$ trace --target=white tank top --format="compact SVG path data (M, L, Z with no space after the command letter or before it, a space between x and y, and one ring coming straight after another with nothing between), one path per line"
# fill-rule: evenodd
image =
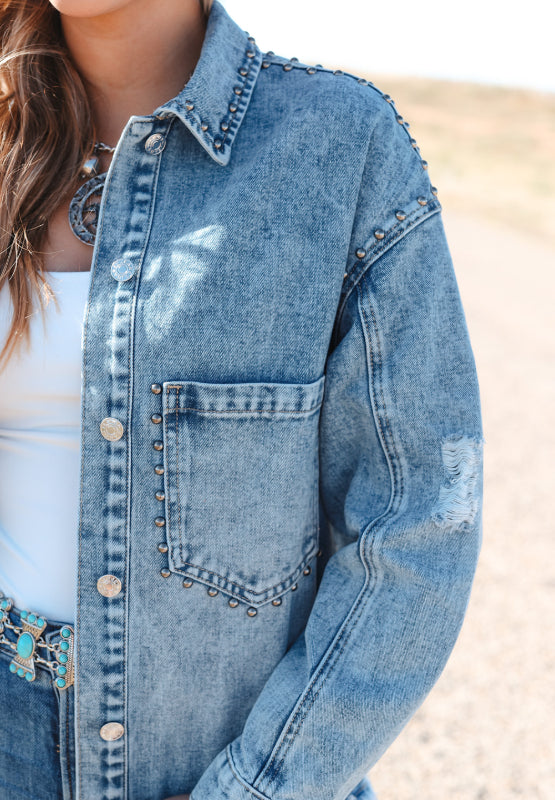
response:
M58 299L60 312L52 300L46 308L44 329L40 309L36 309L31 319L31 343L29 351L15 352L0 373L0 588L18 607L33 610L53 621L75 623L76 571L80 466L82 340L84 314L90 282L90 272L52 272L46 278ZM12 311L11 296L6 282L0 291L0 344L5 344Z

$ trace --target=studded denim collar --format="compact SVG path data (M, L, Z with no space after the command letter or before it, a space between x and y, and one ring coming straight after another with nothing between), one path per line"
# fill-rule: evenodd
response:
M179 94L155 110L154 114L160 118L172 115L177 116L218 164L225 166L229 161L233 142L243 120L260 69L263 56L254 39L231 18L218 0L214 0L208 20L205 37L198 62L191 78Z

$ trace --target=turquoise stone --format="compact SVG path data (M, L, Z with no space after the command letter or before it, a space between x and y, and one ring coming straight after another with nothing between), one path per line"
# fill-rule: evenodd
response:
M69 638L71 634L71 633L70 629L66 628L63 628L61 631L61 636L65 638Z
M8 607L8 603L7 600L2 600L1 604L1 608L4 609L6 609Z
M24 671L22 667L19 667L17 670L17 675L21 677L22 676L24 675Z
M46 624L44 619L40 617L37 620L37 624L39 627L43 627Z
M66 651L69 649L69 642L65 641L61 641L63 642L60 642L60 646L61 650Z
M9 668L12 673L15 673L17 668L15 663L11 662L13 663L10 663Z
M25 675L25 679L28 681L30 681L33 679L33 675L29 672L28 671Z
M20 635L18 639L16 648L19 655L23 658L30 658L34 650L35 641L31 634L27 632L25 632Z
M59 653L58 660L62 663L66 663L68 660L68 655L63 653L61 653L60 655Z
M30 613L28 616L28 621L32 623L34 623L36 620L36 616L34 613Z
M28 615L28 612L26 610L22 610L21 613L21 617L22 619L26 619Z
M62 678L58 678L56 681L57 687L58 685L61 689L62 688L66 685L66 681Z
M57 670L58 675L64 676L67 672L67 668L63 666L59 666Z

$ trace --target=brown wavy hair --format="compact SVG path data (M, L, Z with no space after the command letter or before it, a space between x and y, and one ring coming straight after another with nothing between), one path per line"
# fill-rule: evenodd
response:
M0 291L7 280L13 308L13 316L7 338L0 352L0 369L23 343L30 344L30 317L34 312L36 298L43 318L46 305L56 298L45 277L42 249L46 239L48 222L53 206L52 198L66 197L78 182L83 161L91 155L91 143L96 140L95 126L84 85L72 61L63 36L59 12L46 0L0 0ZM209 13L213 0L200 0L205 15Z

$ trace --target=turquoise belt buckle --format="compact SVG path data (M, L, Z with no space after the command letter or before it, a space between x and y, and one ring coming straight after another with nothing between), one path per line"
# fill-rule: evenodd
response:
M74 683L74 632L71 626L64 625L56 636L59 640L54 644L50 644L45 641L42 635L47 625L47 619L29 610L21 610L22 625L18 626L10 623L8 613L13 607L13 600L0 594L0 641L10 646L15 652L14 656L8 667L11 673L29 682L35 681L36 676L35 665L39 662L54 672L53 683L59 689L65 689ZM57 664L40 657L36 650L39 645L54 652ZM18 636L15 645L3 635L5 627L10 627Z

